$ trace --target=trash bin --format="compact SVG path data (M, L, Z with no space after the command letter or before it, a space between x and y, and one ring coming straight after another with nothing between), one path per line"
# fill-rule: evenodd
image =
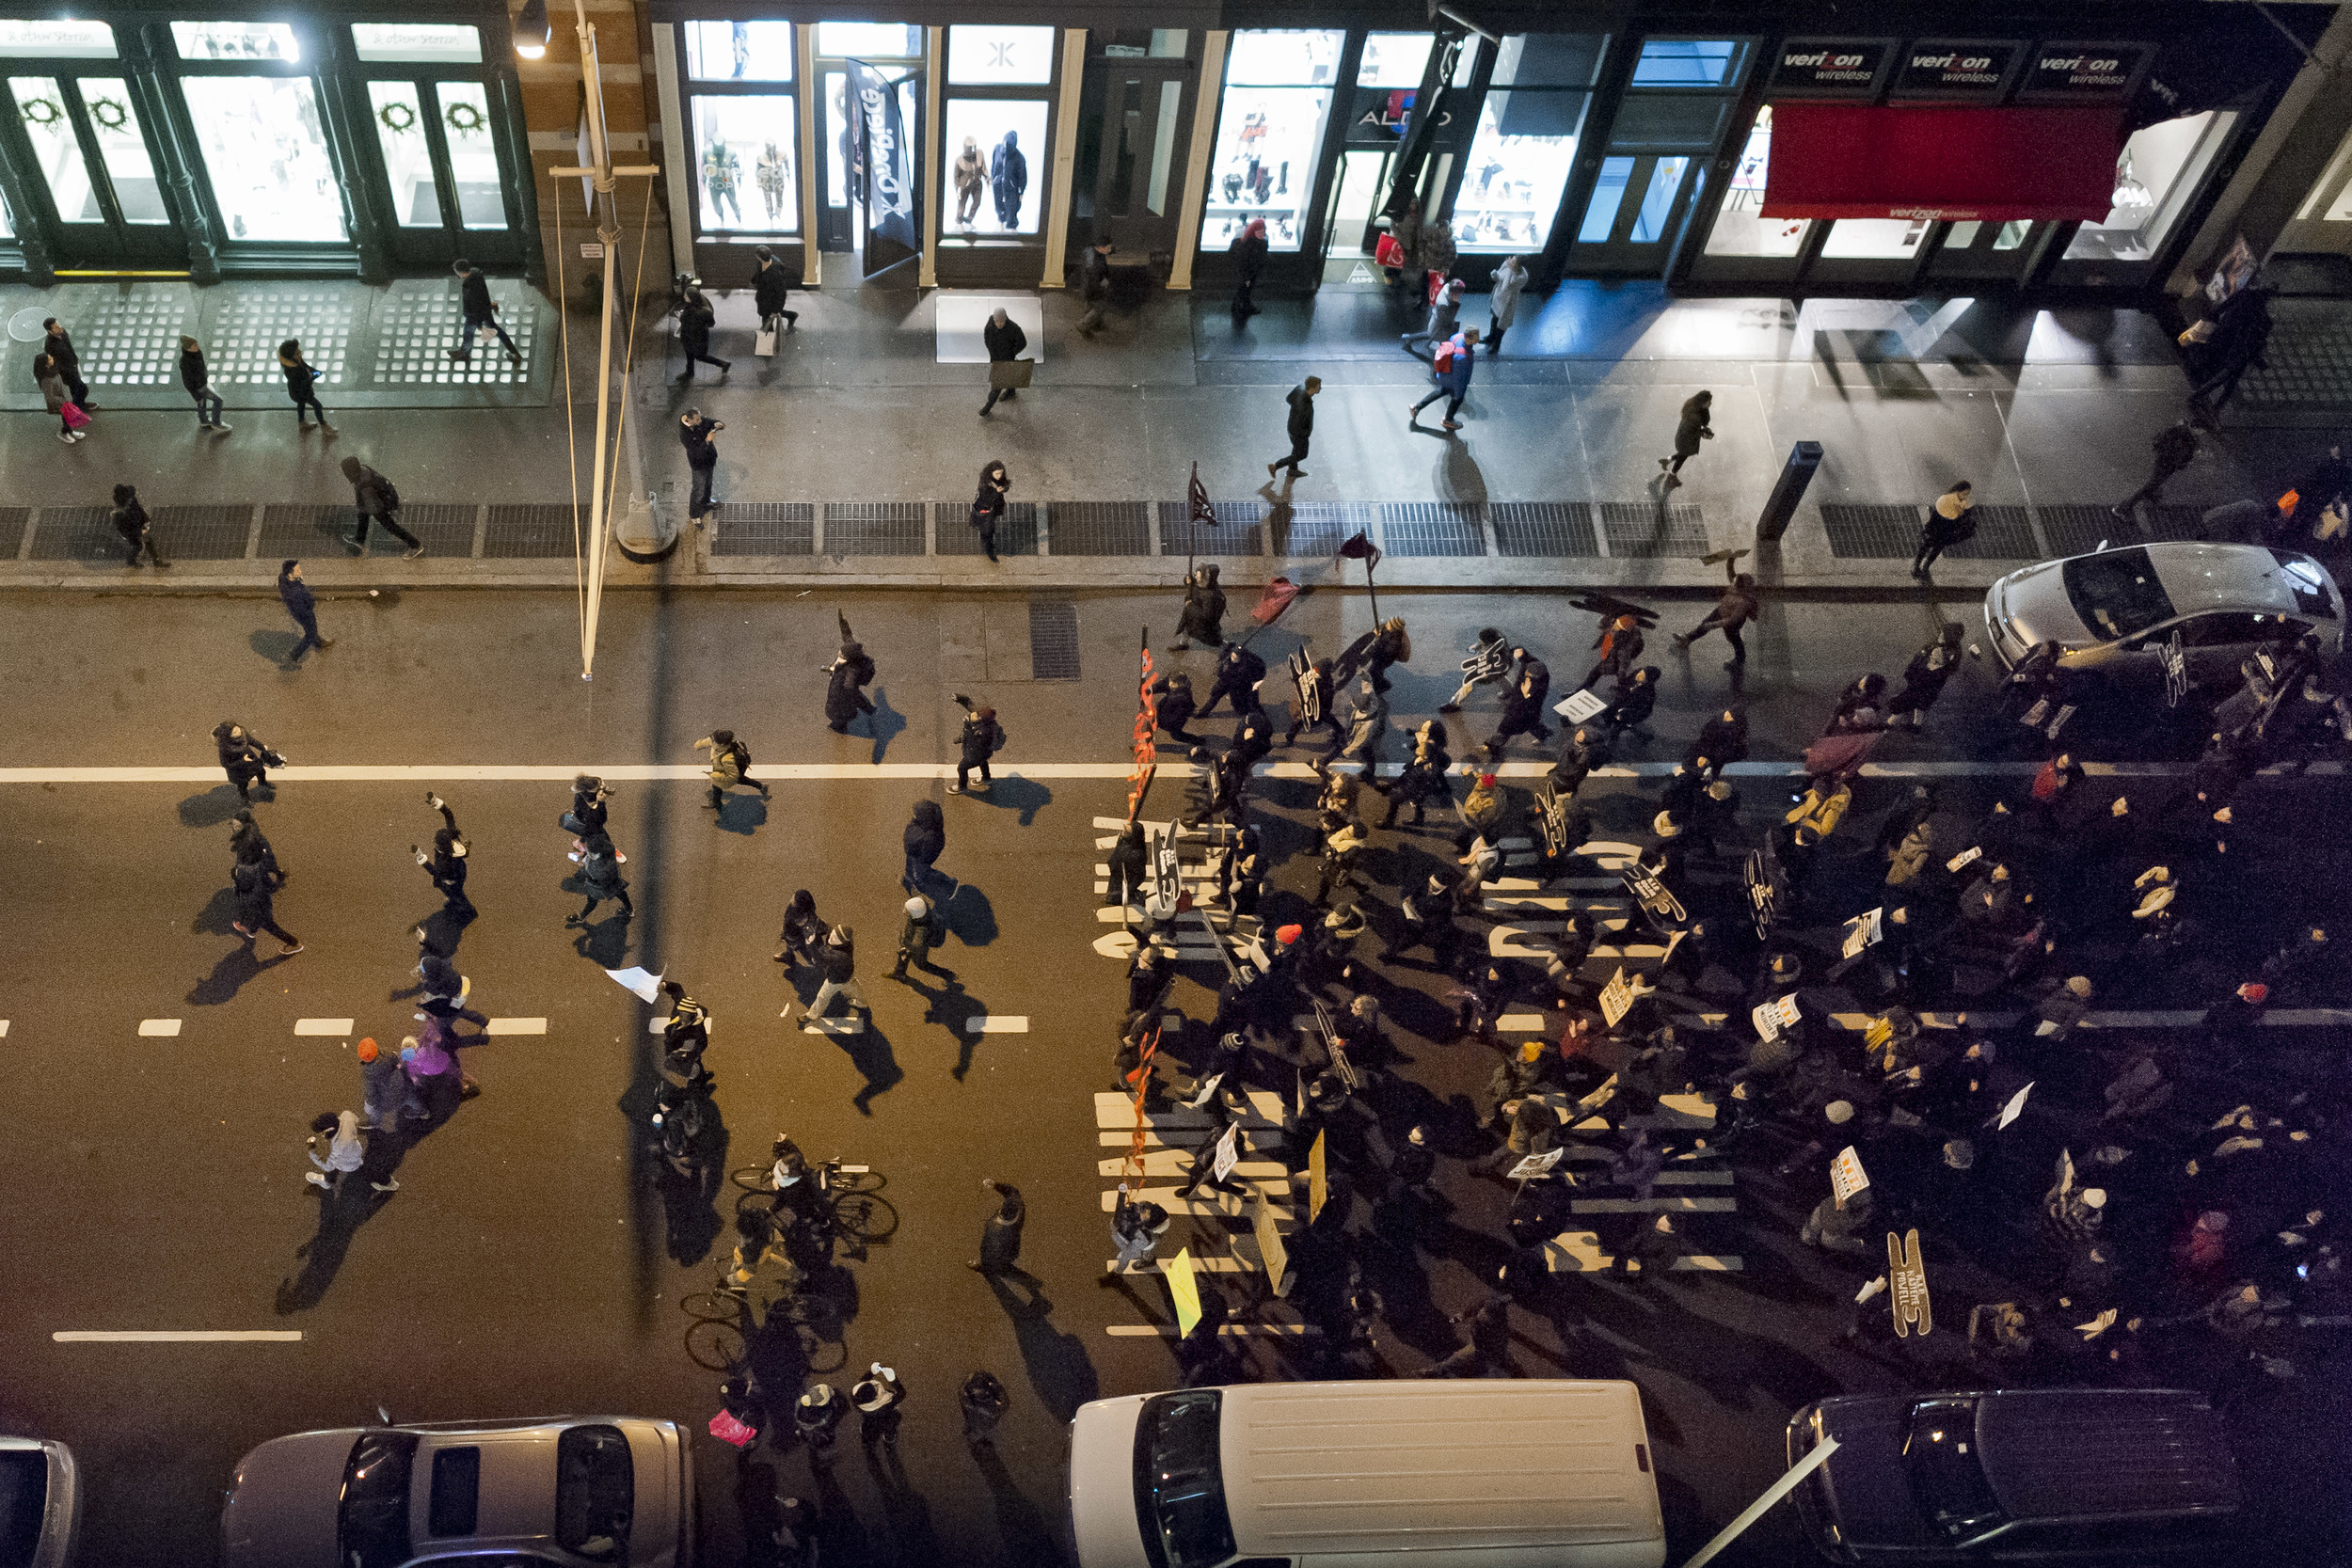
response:
M1823 456L1823 448L1820 442L1802 440L1795 443L1783 470L1759 516L1756 535L1758 542L1776 541L1783 536Z

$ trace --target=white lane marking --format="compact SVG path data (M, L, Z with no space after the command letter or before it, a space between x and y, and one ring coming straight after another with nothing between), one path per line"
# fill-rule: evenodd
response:
M506 1036L545 1035L548 1031L548 1020L544 1017L527 1018L491 1018L485 1028L485 1033L491 1036Z
M1503 1014L1496 1022L1496 1027L1499 1031L1542 1033L1546 1026L1545 1015L1534 1013Z
M866 1022L863 1017L852 1016L844 1018L829 1017L804 1021L803 1031L839 1037L862 1034L866 1028ZM779 1016L789 1017L788 1011Z
M666 1014L648 1018L646 1032L650 1035L661 1035L665 1033L669 1020Z
M137 1027L137 1034L141 1037L175 1037L182 1033L183 1020L173 1019L150 1019L142 1021Z
M52 1337L55 1342L294 1342L304 1339L303 1332L287 1330L215 1330L207 1331L133 1330L129 1331L56 1331Z
M1729 1186L1735 1183L1735 1172L1724 1169L1708 1169L1705 1170L1661 1171L1652 1178L1653 1181L1660 1185L1709 1185Z
M1133 1097L1124 1094L1098 1091L1094 1097L1098 1129L1131 1132L1136 1123ZM1281 1097L1270 1090L1251 1089L1247 1092L1251 1114L1236 1117L1245 1128L1279 1126L1285 1113ZM1183 1106L1157 1113L1146 1113L1144 1127L1165 1131L1203 1131L1211 1124L1208 1113Z
M1025 1015L972 1015L965 1020L964 1029L967 1034L1025 1034L1029 1032L1029 1021Z
M1731 1212L1737 1211L1737 1200L1729 1197L1671 1196L1648 1198L1598 1198L1571 1200L1571 1212L1577 1213Z
M308 1036L340 1037L352 1032L355 1020L348 1018L313 1018L297 1020L293 1031L297 1037Z
M1244 1129L1239 1145L1245 1151L1269 1155L1279 1154L1285 1147L1285 1138L1279 1129L1262 1128L1253 1131ZM1197 1139L1172 1144L1147 1127L1144 1133L1146 1150L1175 1148L1188 1151ZM1132 1147L1133 1131L1124 1132L1098 1132L1099 1146L1108 1148L1128 1148Z
M1162 1147L1148 1149L1143 1162L1145 1178L1188 1177L1194 1162L1185 1148ZM1287 1167L1278 1161L1240 1161L1233 1168L1234 1174L1249 1180L1274 1180L1288 1176ZM1130 1166L1124 1157L1098 1161L1099 1176L1116 1179L1127 1174Z
M1312 1324L1243 1324L1227 1323L1221 1326L1222 1334L1238 1337L1260 1335L1270 1337L1300 1337L1321 1334L1321 1326ZM1179 1338L1179 1331L1175 1324L1153 1325L1115 1324L1106 1326L1105 1331L1109 1337L1148 1337Z
M0 1038L6 1038L8 1029L8 1021L5 1019L0 1019Z
M1195 1272L1217 1274L1259 1273L1260 1265L1251 1259L1230 1256L1193 1257L1190 1260ZM1138 1263L1127 1272L1138 1275L1164 1275L1166 1271L1163 1259L1154 1258ZM1107 1274L1117 1271L1117 1259L1106 1259L1104 1270Z

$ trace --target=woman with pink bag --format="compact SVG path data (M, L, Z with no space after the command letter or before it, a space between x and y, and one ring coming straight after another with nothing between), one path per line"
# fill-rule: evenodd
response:
M60 417L61 425L58 439L71 445L87 436L86 428L91 418L71 396L53 356L43 354L36 357L34 370L37 381L42 392L49 411Z

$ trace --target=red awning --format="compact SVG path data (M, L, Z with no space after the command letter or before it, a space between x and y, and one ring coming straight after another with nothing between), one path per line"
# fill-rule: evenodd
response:
M1767 189L1761 214L1766 218L1894 218L2007 221L2103 219L2110 209L2122 136L2118 108L1913 106L1782 103L1773 104Z

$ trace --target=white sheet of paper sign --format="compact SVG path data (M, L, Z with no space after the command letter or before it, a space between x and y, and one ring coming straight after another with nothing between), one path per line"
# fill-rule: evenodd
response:
M1571 723L1581 723L1607 710L1607 705L1605 701L1585 689L1579 689L1554 705L1553 711Z
M641 966L620 971L609 970L604 971L613 981L649 1004L656 1000L663 976L657 974L650 974Z
M1947 872L1956 873L1981 857L1983 852L1981 847L1973 847L1959 853L1946 863Z
M1854 1148L1850 1146L1840 1150L1833 1160L1830 1169L1834 1194L1838 1207L1842 1208L1847 1199L1868 1186L1869 1182Z
M2030 1082L2018 1090L2008 1101L1998 1117L1995 1131L2005 1129L2018 1117L2034 1085Z
M1877 944L1883 938L1883 906L1847 922L1841 956L1847 958L1854 958L1870 945Z

